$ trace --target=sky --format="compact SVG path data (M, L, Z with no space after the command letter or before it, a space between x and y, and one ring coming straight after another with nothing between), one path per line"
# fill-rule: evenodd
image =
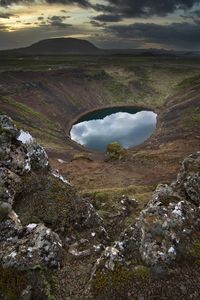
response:
M146 49L153 48L175 50L192 50L196 51L200 50L200 0L98 0L22 0L0 0L0 49L8 49L28 46L33 43L43 39L65 37L71 37L85 39L90 41L100 48L126 48L134 49L141 48Z
M124 112L120 112L106 116L105 118L101 119L86 121L76 124L73 126L70 134L72 139L80 144L92 149L101 151L105 151L108 144L114 142L118 142L125 148L129 148L140 144L146 140L154 131L156 127L157 120L157 116L154 112L148 111L143 111L133 114Z

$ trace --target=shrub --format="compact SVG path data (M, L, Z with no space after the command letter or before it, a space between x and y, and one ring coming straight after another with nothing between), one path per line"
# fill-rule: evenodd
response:
M125 151L123 147L122 147L120 143L116 142L114 142L110 144L107 147L107 154L108 154L110 159L113 160L120 160L124 155Z

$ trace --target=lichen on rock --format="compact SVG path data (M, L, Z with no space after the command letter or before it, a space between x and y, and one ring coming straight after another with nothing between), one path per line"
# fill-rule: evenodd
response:
M194 245L199 245L199 241L195 242L198 230L200 231L200 209L199 205L200 177L200 152L199 152L185 159L176 180L169 185L165 184L159 185L155 191L151 199L145 208L141 211L139 216L135 223L125 230L120 239L111 246L107 247L95 264L90 281L90 285L94 293L94 286L98 285L97 278L101 278L101 281L106 281L108 275L111 271L115 274L116 270L119 266L123 267L130 264L130 266L134 265L137 261L141 260L141 268L145 270L146 266L150 267L153 276L166 276L166 269L180 258L188 256L188 249L192 243ZM198 259L199 255L193 245L190 256L194 255ZM112 286L111 282L109 285Z
M9 268L26 271L45 267L54 268L58 268L62 265L63 243L62 238L67 234L71 234L72 228L79 233L86 230L95 243L100 242L96 234L104 239L107 238L105 229L102 225L102 219L99 217L94 208L88 201L84 201L77 195L76 190L58 171L52 171L49 166L48 157L43 147L37 143L35 139L29 133L22 130L18 130L11 119L6 116L0 116L0 140L2 145L0 155L0 265L4 268ZM78 247L71 245L69 251L79 254ZM89 248L86 253L82 254L90 255L91 251ZM61 234L61 239L54 230ZM89 247L93 250L93 244ZM93 237L92 232L96 235Z
M51 267L59 267L61 263L62 259L62 244L57 234L42 224L35 224L35 226L30 226L18 228L14 222L10 220L5 221L0 223L1 236L0 237L0 264L5 268L15 268L18 270L29 270L33 269L40 268L44 265Z

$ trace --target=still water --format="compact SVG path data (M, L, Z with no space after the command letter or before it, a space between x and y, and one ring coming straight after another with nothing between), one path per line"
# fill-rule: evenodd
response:
M114 142L119 142L124 148L128 148L136 146L142 143L151 136L154 131L156 127L157 119L157 114L151 111L140 110L131 108L109 108L100 110L90 113L79 119L78 123L73 125L70 133L71 139L88 148L95 150L101 151L101 152L105 151L108 144Z

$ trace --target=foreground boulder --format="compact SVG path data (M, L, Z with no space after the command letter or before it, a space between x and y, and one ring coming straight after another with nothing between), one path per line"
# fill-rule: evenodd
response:
M102 297L106 296L122 299L129 299L126 291L137 288L138 292L142 288L147 289L147 283L152 278L161 279L167 276L169 270L180 261L185 261L193 259L198 263L200 256L200 242L199 238L200 234L200 204L199 200L200 190L200 151L184 159L176 181L169 185L166 184L158 186L152 198L147 205L141 212L135 223L124 231L119 239L113 245L106 248L97 261L91 274L90 285L93 297L100 293Z
M11 119L5 115L0 115L0 227L0 268L2 276L2 281L0 278L0 299L10 299L10 290L7 284L8 280L14 280L15 284L14 290L18 291L13 293L11 299L19 299L27 291L35 295L33 299L47 299L49 296L46 279L43 273L46 268L59 270L63 263L64 246L68 251L70 257L78 258L80 253L86 253L88 257L94 249L92 244L97 244L102 240L107 239L106 231L102 225L102 219L99 217L94 208L87 200L83 201L77 194L76 189L57 171L50 168L46 152L29 133L22 130L18 130ZM26 284L22 284L24 291L18 285L18 276L28 279ZM81 250L85 244L84 240L88 240L87 251ZM77 245L74 252L72 244ZM90 245L88 238L93 240ZM40 291L42 296L37 298ZM38 283L34 284L36 278ZM37 276L33 274L37 271Z
M15 268L19 270L29 270L39 268L43 266L53 267L55 268L60 266L62 259L62 244L60 239L58 235L48 228L42 224L30 224L25 227L20 227L16 225L14 221L8 220L0 223L0 229L1 233L0 240L0 264L5 268Z
M181 170L177 177L177 180L170 185L162 185L158 186L152 199L148 204L146 209L141 212L139 219L136 225L141 232L140 249L141 256L146 263L150 265L154 265L159 262L169 263L176 259L177 257L186 252L187 245L189 244L194 234L200 230L200 207L199 209L200 201L200 151L195 154L190 156L183 161Z
M30 224L27 226L22 226L19 218L14 210L15 202L18 194L23 192L23 175L30 173L34 170L48 170L48 158L46 152L32 137L29 133L17 129L11 119L8 116L0 115L0 140L1 144L0 161L0 265L5 268L15 268L19 270L23 270L34 269L44 264L50 267L56 267L60 266L62 254L62 244L57 234L43 224Z

